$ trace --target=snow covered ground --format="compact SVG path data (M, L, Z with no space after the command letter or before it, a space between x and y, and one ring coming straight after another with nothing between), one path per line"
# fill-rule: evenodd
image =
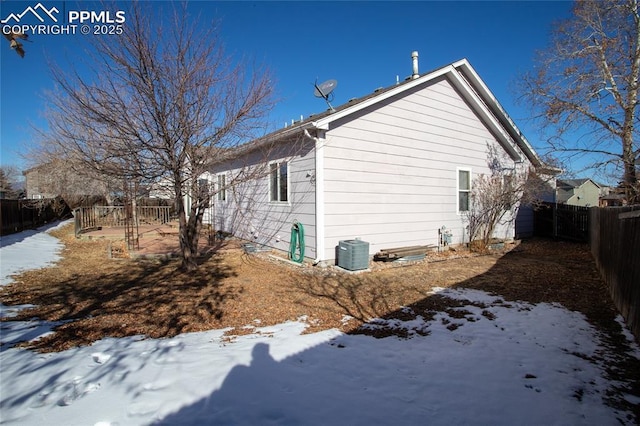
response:
M625 414L602 403L607 389L614 385L604 374L608 350L601 345L598 333L582 315L552 304L498 303L498 298L479 291L441 289L439 293L465 301L480 301L492 306L485 309L467 305L467 319L456 319L443 312L430 322L419 318L404 326L429 332L427 336L417 334L409 339L390 338L378 339L361 335L345 335L335 329L303 336L304 322L291 322L262 328L256 318L254 334L229 338L223 336L224 330L185 334L170 339L108 338L91 345L48 355L10 347L13 342L35 338L49 331L51 325L38 322L2 322L0 354L0 423L26 425L255 425L594 425L632 424ZM0 250L0 283L10 283L9 275L20 270L40 268L58 259L61 244L44 230L3 238ZM1 315L11 315L15 308L1 307ZM640 357L640 349L633 343L634 357ZM370 326L377 327L384 321L376 319ZM460 325L451 331L451 323Z

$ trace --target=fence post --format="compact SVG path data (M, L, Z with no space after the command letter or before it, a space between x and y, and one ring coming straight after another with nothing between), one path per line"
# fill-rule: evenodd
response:
M557 207L557 203L552 204L552 210L553 214L552 216L553 220L552 227L552 236L554 239L557 238L558 234L558 228L557 230L558 225L557 212L558 208Z
M75 237L78 238L81 228L81 208L77 208L73 210L74 222L74 229Z

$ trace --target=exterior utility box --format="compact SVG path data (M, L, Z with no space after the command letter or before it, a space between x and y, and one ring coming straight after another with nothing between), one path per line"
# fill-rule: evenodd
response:
M369 243L359 240L345 240L339 241L337 261L338 266L344 269L352 271L368 269L369 265Z

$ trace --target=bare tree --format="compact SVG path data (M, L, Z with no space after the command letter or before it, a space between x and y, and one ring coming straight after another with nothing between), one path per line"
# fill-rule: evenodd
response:
M0 166L0 194L2 194L1 198L17 198L18 195L13 186L14 180L17 174L17 169L12 166Z
M98 174L67 157L54 158L50 152L46 157L37 151L29 156L34 166L24 172L26 179L26 188L29 198L36 194L48 198L61 197L68 205L72 209L98 201L111 204L116 192L121 190L122 182L112 177Z
M263 120L272 106L272 85L265 69L250 73L243 64L234 64L217 37L217 26L213 23L203 28L203 23L188 17L186 4L180 7L168 18L152 3L134 3L127 15L123 35L94 37L95 52L90 73L75 70L71 75L54 68L54 77L61 91L50 96L48 144L50 150L62 152L100 174L142 184L165 181L173 192L179 223L179 236L183 269L196 269L198 235L204 210L209 207L211 192L199 184L198 179L209 165L264 130Z
M552 150L572 155L591 154L598 158L590 166L600 170L612 168L621 179L630 203L640 202L639 194L637 161L640 157L640 146L638 142L638 95L640 71L640 19L638 0L600 0L595 1L578 1L574 4L572 17L555 25L548 48L538 53L536 70L523 76L523 99L535 108L543 124L558 134L549 140Z
M464 216L467 223L470 244L472 249L478 251L486 251L494 236L495 231L500 224L515 221L517 210L526 206L535 206L550 190L549 180L556 179L551 168L547 162L547 169L536 170L523 164L515 165L499 152L496 146L488 145L489 157L488 165L490 172L474 177L470 195L469 209ZM550 173L545 174L546 170Z

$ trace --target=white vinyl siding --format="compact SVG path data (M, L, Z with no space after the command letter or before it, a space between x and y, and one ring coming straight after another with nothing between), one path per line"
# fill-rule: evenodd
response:
M440 79L383 105L369 109L351 120L342 119L327 131L324 147L325 167L325 258L334 258L335 247L340 240L358 237L370 243L370 255L386 248L416 245L437 244L438 230L443 226L452 231L454 244L465 242L466 232L462 217L458 212L458 183L457 168L463 166L477 173L488 173L487 145L496 143L496 139L447 79Z
M292 145L284 144L268 153L272 156L264 160L264 152L256 152L232 164L219 166L212 172L220 174L225 173L227 186L226 203L215 203L212 221L215 228L231 233L235 236L252 242L287 251L293 222L297 221L304 226L306 247L305 258L316 258L315 202L314 183L312 178L315 174L315 161L314 142L309 140L302 142L297 140ZM282 185L272 183L272 165L276 165L278 171L276 177L284 177ZM278 201L272 201L272 188L278 188ZM248 181L238 177L240 175L254 176ZM282 199L281 194L286 194L286 201ZM280 165L286 165L286 170L281 169Z

